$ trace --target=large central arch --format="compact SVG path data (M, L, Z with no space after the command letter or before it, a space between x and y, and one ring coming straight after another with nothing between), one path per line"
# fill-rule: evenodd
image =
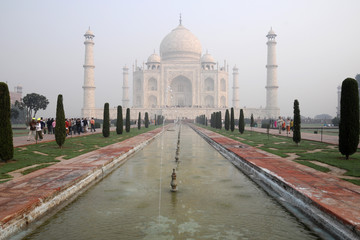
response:
M184 107L188 107L192 106L192 85L191 81L187 78L181 75L176 77L171 81L170 88L170 99L169 97L170 102L171 103L167 105L173 106Z

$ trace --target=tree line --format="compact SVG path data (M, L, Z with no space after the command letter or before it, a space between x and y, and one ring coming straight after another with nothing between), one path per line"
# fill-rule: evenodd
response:
M342 87L340 105L339 142L339 152L348 159L350 155L354 154L357 150L359 142L359 99L358 82L352 78L347 78L342 83ZM6 83L0 81L0 160L5 161L9 160L13 158L13 137L11 123L11 109L9 89ZM66 136L65 121L65 114L63 106L63 99L60 93L57 100L56 116L57 122L64 122L64 124L56 124L55 131L55 139L60 148L64 144ZM298 145L301 140L301 124L299 103L296 99L294 102L294 128L293 141ZM225 111L225 129L233 132L235 128L234 108ZM110 133L109 104L105 102L104 109L103 137L109 137ZM49 101L43 97L37 98L44 102L39 105L26 105L28 115L36 114L39 109L45 109ZM222 129L222 120L221 111L211 113L210 126L213 128ZM116 130L117 134L122 134L123 130L122 106L118 106ZM238 127L240 134L244 133L245 125L243 110L241 108L238 123ZM125 131L130 132L130 108L126 109ZM204 114L196 118L196 122L204 125L208 125L208 120ZM164 120L164 116L155 116L155 124L162 124ZM149 121L148 114L146 111L145 116L145 127L148 127ZM138 129L141 129L141 113L139 113L138 122ZM254 121L252 113L250 126L253 127ZM23 103L24 104L34 95L30 95Z

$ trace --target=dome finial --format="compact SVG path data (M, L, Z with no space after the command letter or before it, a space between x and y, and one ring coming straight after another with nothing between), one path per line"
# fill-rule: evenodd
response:
M182 25L182 17L180 12L179 25Z

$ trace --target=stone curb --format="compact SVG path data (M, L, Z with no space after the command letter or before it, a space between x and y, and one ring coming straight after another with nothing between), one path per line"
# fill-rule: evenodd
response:
M212 132L217 137L208 136L202 128L189 124L195 131L234 165L272 196L282 205L297 216L295 207L301 211L302 214L314 221L333 235L340 239L360 239L359 225L354 224L350 221L338 215L331 210L320 204L310 197L306 195L290 183L275 173L265 168L258 166L251 161L251 156L247 159L246 157L238 155L230 149L224 146L224 139L231 141L236 141L219 134ZM261 153L262 151L247 145L238 142L238 145ZM279 157L274 155L274 158L281 158Z
M4 240L19 233L20 231L30 227L31 223L35 223L43 218L49 213L55 214L59 210L74 200L74 199L93 185L105 177L119 166L125 163L129 156L140 150L144 147L151 141L165 132L171 125L167 125L165 128L159 131L159 128L137 136L154 132L156 133L154 135L133 147L127 151L115 157L101 167L95 167L67 184L57 188L50 190L47 194L40 197L35 201L30 202L27 204L19 207L11 214L0 220L0 240ZM96 150L85 154L83 155L88 155L97 151ZM110 147L120 143L115 143L104 148ZM136 138L136 136L130 139Z

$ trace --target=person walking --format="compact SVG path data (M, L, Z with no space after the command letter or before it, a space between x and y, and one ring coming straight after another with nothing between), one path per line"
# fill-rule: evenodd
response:
M30 130L28 136L27 141L30 141L31 136L34 136L34 140L36 137L36 122L35 118L32 118L32 119L29 123Z
M281 134L281 132L283 125L283 120L281 116L279 116L279 118L277 122L278 127L279 131L279 134Z
M41 127L43 134L46 134L46 125L44 120L42 116L40 119Z
M76 122L76 126L78 134L80 135L81 129L81 124L82 120L81 122L80 118L77 118Z
M92 131L96 132L95 127L95 121L93 117L90 121L91 127L91 133Z
M286 131L287 135L290 134L290 118L287 118L286 123Z
M88 123L87 118L84 118L82 122L83 122L83 127L84 133L87 133L88 131Z
M55 121L52 117L52 129L54 135L55 133L56 119Z
M42 128L41 119L39 118L37 119L36 130L36 139L39 139L40 142L43 138L42 132Z
M52 123L51 118L48 118L46 122L47 127L48 131L48 134L52 134L53 130L52 132Z

